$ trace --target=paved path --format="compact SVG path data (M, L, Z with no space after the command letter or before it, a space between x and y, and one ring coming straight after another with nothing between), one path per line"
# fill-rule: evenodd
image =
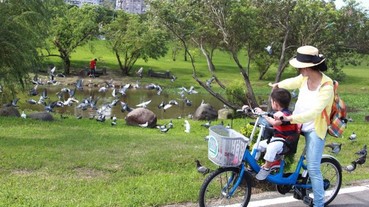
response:
M369 207L369 182L364 182L356 185L359 186L353 186L349 187L341 188L339 194L329 206L330 207L341 207L345 206L356 207ZM248 206L249 207L281 207L279 206L288 207L299 207L306 206L301 200L297 200L292 197L291 194L287 194L287 196L282 196L277 193L273 193L268 195L260 196L256 199L252 199Z

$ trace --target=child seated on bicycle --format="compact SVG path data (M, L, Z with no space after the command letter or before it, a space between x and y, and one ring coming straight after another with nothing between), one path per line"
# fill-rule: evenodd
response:
M273 162L275 161L276 155L282 153L286 143L294 142L298 136L298 126L295 124L291 124L288 120L288 122L281 120L277 120L271 117L265 115L264 118L269 124L273 126L273 136L269 139L262 140L259 144L254 145L253 150L258 150L256 155L256 159L259 159L260 155L260 152L265 152L264 158L265 162L256 176L256 179L260 180L264 180L269 175ZM285 89L279 88L272 91L271 96L271 102L272 108L274 112L281 111L286 117L293 113L288 109L291 99L291 95L289 91ZM260 108L256 108L255 110L260 113L263 112Z

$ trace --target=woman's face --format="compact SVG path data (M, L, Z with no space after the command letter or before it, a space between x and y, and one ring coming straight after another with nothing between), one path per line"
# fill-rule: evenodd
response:
M307 70L308 72L307 68L298 68L299 73L303 76L305 76L303 77L307 76Z

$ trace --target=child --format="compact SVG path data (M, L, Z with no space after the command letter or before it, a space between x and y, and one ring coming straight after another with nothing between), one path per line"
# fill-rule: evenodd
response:
M264 180L268 176L270 172L270 168L275 160L277 154L282 153L283 151L284 142L281 139L287 142L287 143L295 141L298 136L298 129L296 124L292 124L289 122L279 120L266 116L265 117L266 121L273 126L274 131L273 136L270 141L266 140L261 141L258 146L254 146L254 150L259 150L259 151L255 159L259 159L260 153L265 151L264 159L265 163L261 168L259 172L256 176L256 179L260 180ZM291 95L289 91L285 89L280 88L272 91L271 97L271 102L272 108L275 112L280 110L286 117L293 113L288 109L291 99ZM263 111L259 108L257 108L258 113Z

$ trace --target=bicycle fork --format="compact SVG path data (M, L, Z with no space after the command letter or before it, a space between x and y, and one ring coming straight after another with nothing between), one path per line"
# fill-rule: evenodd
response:
M238 177L234 177L237 176L237 175L233 173L227 181L226 185L223 187L221 192L223 196L225 196L227 199L233 196L234 193L241 183L245 172L245 168L243 163L241 166L240 174L239 172ZM230 190L228 190L231 185L232 187ZM233 182L233 186L232 185Z

